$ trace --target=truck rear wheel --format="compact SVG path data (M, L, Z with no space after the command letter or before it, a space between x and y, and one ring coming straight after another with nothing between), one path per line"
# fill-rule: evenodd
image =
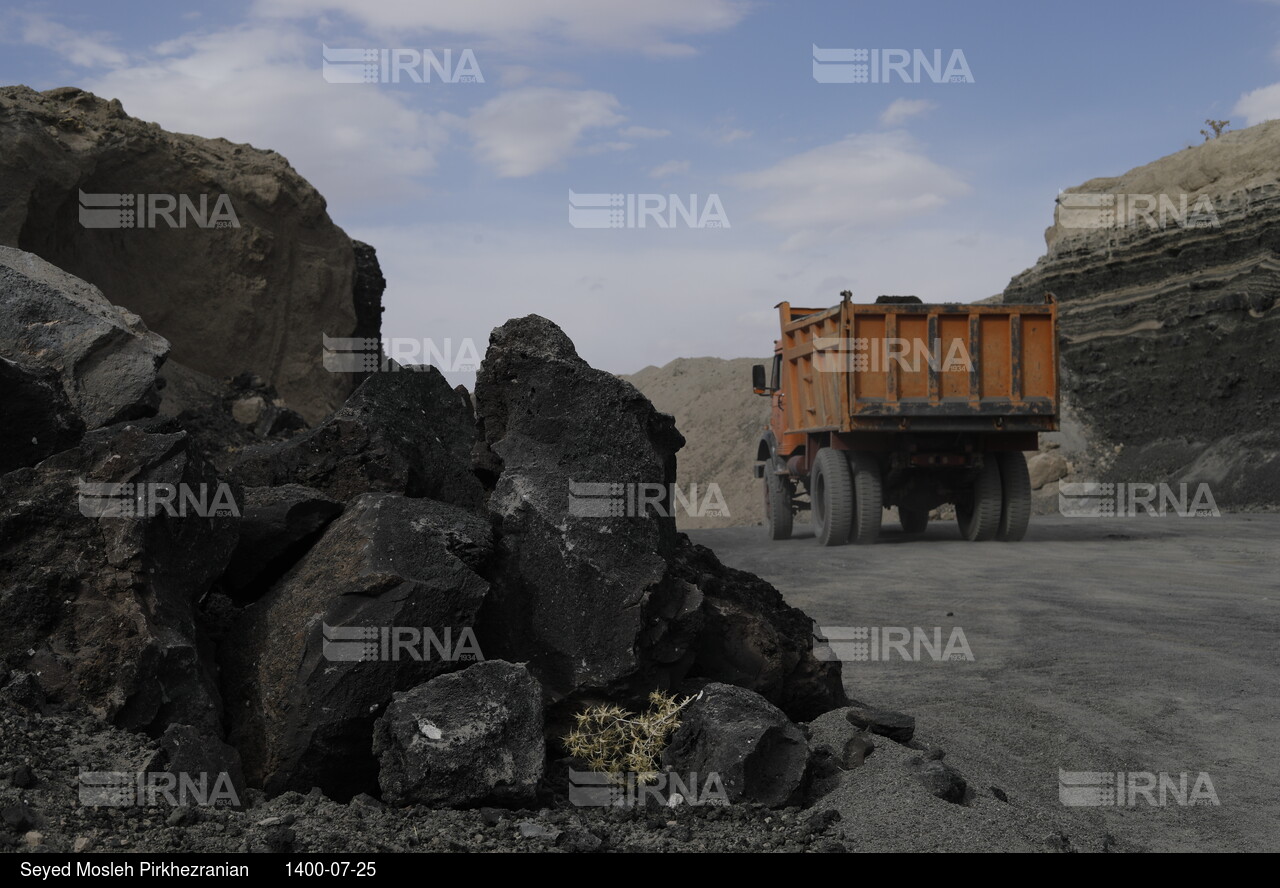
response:
M769 539L774 540L785 540L791 538L793 526L792 497L789 483L781 476L771 471L771 466L766 466L764 489L765 518Z
M855 544L872 544L877 540L880 530L883 511L883 494L879 466L874 457L863 453L849 452L848 456L853 483L853 503L851 527L849 541Z
M1028 527L1031 510L1031 488L1025 455L1019 451L1005 451L995 454L1000 471L1002 494L1002 508L996 539L1003 541L1018 541L1022 539Z
M962 536L969 541L985 541L993 539L999 530L1002 508L1001 476L999 467L995 459L987 458L973 483L967 502L958 502L955 507L957 519Z
M811 474L809 488L813 524L816 538L822 546L844 545L849 538L853 516L854 497L853 480L849 463L842 452L825 447L817 454Z
M903 531L908 534L921 534L926 530L929 519L929 511L925 509L912 509L899 506L898 510L900 523Z

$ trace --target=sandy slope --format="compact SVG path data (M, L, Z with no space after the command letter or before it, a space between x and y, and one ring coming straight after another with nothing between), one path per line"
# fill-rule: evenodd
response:
M651 366L624 378L636 386L660 411L672 414L687 443L678 453L677 480L687 494L691 484L697 483L699 501L711 506L706 493L708 484L718 485L728 512L727 516L677 514L677 522L681 529L757 524L760 520L760 484L752 475L756 444L768 420L769 401L751 391L751 366L764 358L681 358L660 367Z

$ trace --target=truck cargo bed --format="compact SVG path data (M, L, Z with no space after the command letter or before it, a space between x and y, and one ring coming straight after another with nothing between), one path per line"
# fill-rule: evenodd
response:
M847 296L839 305L828 309L796 308L786 301L777 305L781 315L780 367L787 433L918 431L1055 431L1059 408L1056 306L1049 296L1043 305L901 304L854 305Z

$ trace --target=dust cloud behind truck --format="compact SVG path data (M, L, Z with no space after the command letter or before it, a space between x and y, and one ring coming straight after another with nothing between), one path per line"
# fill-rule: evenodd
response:
M881 297L873 305L853 304L846 290L840 304L828 309L797 308L786 302L779 303L780 329L771 368L753 366L753 390L772 399L771 421L758 443L756 476L764 479L765 524L771 539L789 539L797 511L810 509L815 536L821 545L872 544L879 535L884 507L897 507L903 531L914 535L925 531L932 508L953 503L962 537L972 541L1022 539L1031 514L1031 490L1024 452L1038 450L1038 433L1059 429L1058 308L1049 294L1042 305L927 304L914 297Z

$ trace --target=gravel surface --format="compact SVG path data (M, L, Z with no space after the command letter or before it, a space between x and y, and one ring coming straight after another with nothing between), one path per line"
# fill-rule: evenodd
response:
M844 679L851 697L915 715L921 738L938 745L979 790L973 813L985 812L992 785L1005 792L1030 838L1046 831L1030 824L1058 822L1075 847L1088 847L1080 837L1114 836L1115 847L1157 850L1280 850L1280 768L1275 759L1280 717L1280 514L1247 514L1210 518L1034 519L1026 540L1016 544L962 542L953 522L935 524L918 540L888 527L876 546L820 548L802 527L791 541L767 543L760 528L728 528L690 533L728 564L765 577L824 627L875 627L940 628L944 644L958 626L974 658L934 661L925 647L918 661L903 660L895 650L878 659L845 662ZM1187 775L1189 791L1201 772L1208 775L1220 804L1180 805L1171 791L1162 807L1136 795L1131 806L1067 807L1059 799L1059 770ZM842 823L872 846L891 848L945 847L964 838L925 821L892 837L875 827L900 828L905 818L891 812L899 797L864 786L876 772L857 773L827 800L847 815ZM1018 847L1008 831L987 833L991 847ZM869 825L861 832L849 825L853 817ZM839 804L856 793L861 807Z

